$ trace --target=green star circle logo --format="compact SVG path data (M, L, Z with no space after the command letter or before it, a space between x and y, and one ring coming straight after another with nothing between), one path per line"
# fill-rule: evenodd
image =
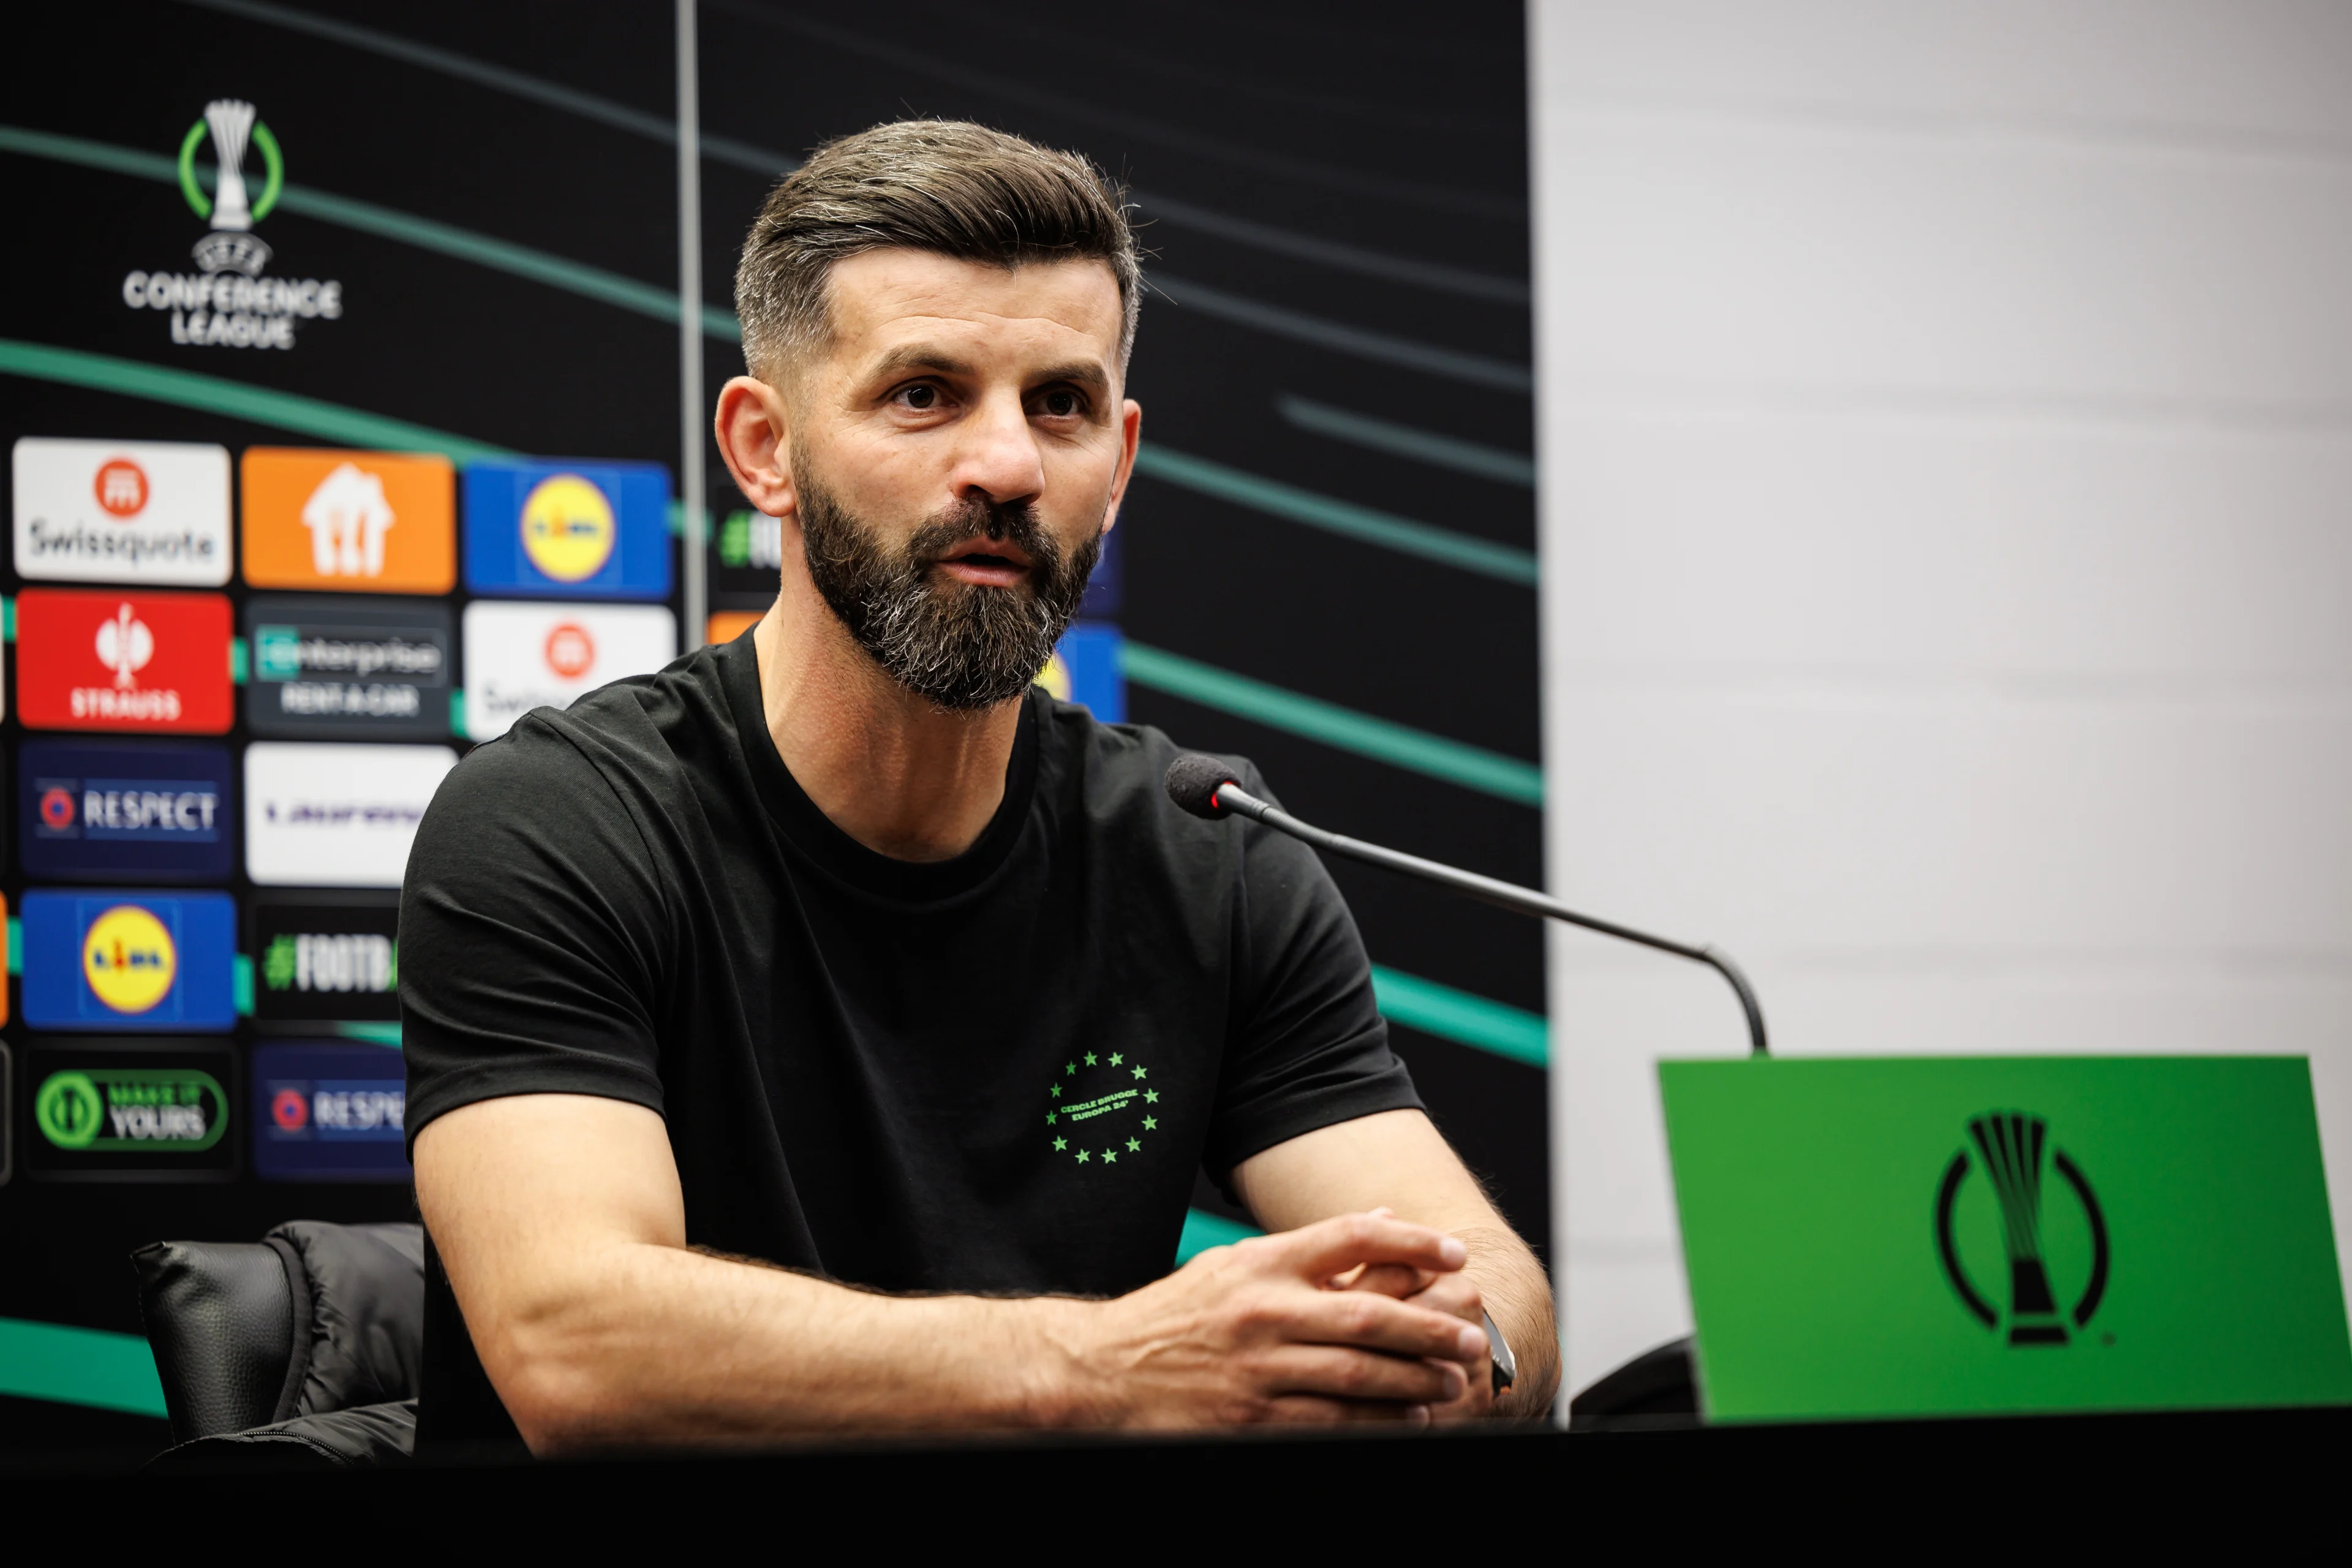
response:
M67 1149L85 1149L97 1138L104 1120L104 1100L93 1079L80 1071L63 1071L52 1074L42 1083L35 1098L34 1115L37 1127L53 1145Z
M1061 1066L1048 1089L1045 1131L1054 1155L1081 1166L1108 1168L1142 1154L1160 1127L1160 1091L1150 1080L1150 1068L1129 1053L1087 1051L1071 1058Z

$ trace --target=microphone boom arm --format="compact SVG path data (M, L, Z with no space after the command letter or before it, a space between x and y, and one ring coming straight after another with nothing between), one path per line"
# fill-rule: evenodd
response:
M1213 805L1281 831L1320 849L1433 882L1517 912L1543 917L1674 954L1711 967L1731 985L1745 1014L1753 1056L1769 1056L1765 1024L1759 1001L1748 981L1729 956L1710 946L1687 944L1574 911L1560 901L1543 893L1325 830L1300 820L1227 781L1217 785L1212 797Z

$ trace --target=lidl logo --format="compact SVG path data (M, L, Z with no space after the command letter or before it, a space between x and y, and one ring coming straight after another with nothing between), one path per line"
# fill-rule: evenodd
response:
M26 1149L34 1175L52 1179L224 1179L235 1172L236 1142L230 1134L236 1061L225 1046L126 1042L72 1046L35 1044L27 1063L31 1137Z
M667 523L668 488L667 471L656 464L627 463L567 465L528 461L483 461L469 465L465 475L466 572L467 585L474 593L615 599L660 599L671 589L671 547Z
M126 903L106 910L90 925L82 942L83 976L89 989L111 1013L132 1017L150 1011L169 994L177 978L178 954L171 931L146 908Z
M1056 699L1087 706L1100 723L1125 722L1125 684L1119 663L1121 636L1117 627L1097 623L1078 622L1069 626L1036 681Z
M257 597L245 607L247 634L253 655L253 677L245 691L247 725L262 735L326 734L421 739L448 734L453 635L450 613L444 605L424 602L305 595L298 597Z
M235 909L227 894L130 892L109 896L35 889L24 896L24 1015L35 1027L74 1029L205 1030L230 1027L236 1019L233 987Z
M585 581L603 569L612 556L617 531L614 508L602 490L579 475L560 474L540 481L527 495L522 508L521 531L524 551L531 564L555 582L570 584Z
M222 447L198 444L114 442L24 437L13 447L15 554L20 574L34 579L218 587L227 581L230 563L228 453Z
M405 1081L402 1058L396 1050L369 1045L270 1042L256 1046L252 1058L255 1173L265 1180L405 1181L412 1174L404 1155Z
M61 879L225 879L232 867L230 754L224 747L110 742L81 743L28 740L19 752L20 838L24 865L35 877Z
M625 677L656 671L677 656L677 623L669 608L656 605L538 605L476 600L466 607L463 621L466 666L465 727L469 739L485 742L504 733L525 712L542 706L565 707L585 692Z
M18 598L18 697L20 715L30 728L217 733L226 732L232 720L228 601L212 594L110 594L75 590L27 589Z
M455 583L454 468L440 456L321 448L254 447L243 454L243 575L252 586L439 595Z

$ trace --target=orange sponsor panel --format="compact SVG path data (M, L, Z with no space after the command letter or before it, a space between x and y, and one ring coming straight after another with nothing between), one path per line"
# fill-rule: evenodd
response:
M243 575L253 587L431 594L448 593L456 579L455 479L451 462L439 456L323 448L252 447L241 458Z
M731 642L745 629L763 617L765 611L724 610L712 613L707 617L706 642L714 645Z

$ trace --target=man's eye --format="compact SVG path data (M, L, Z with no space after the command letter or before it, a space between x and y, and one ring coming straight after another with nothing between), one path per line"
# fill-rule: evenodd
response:
M1045 395L1042 405L1046 414L1055 417L1068 417L1080 412L1082 405L1076 394L1066 390L1055 390Z
M938 399L937 388L925 384L918 384L905 389L901 395L907 406L915 410L927 411L936 406Z

